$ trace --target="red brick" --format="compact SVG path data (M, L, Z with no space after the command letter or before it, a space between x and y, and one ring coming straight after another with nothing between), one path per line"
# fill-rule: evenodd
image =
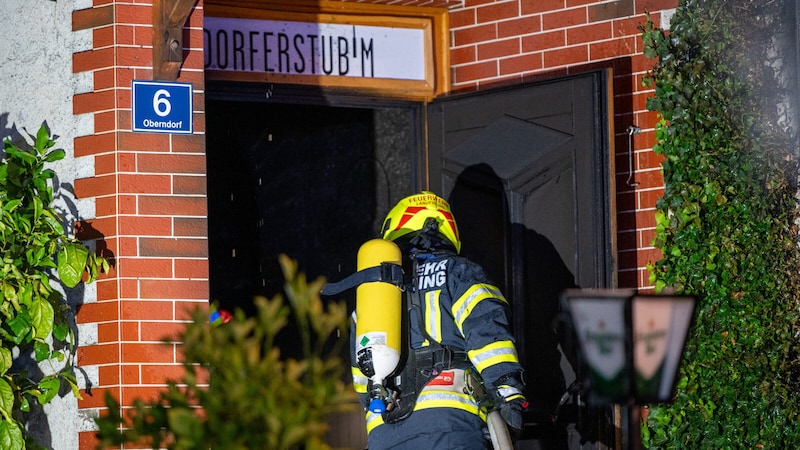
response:
M156 194L171 194L171 181L169 176L164 175L122 174L118 176L119 188L120 193Z
M572 45L610 39L612 36L612 24L608 22L603 23L587 25L567 29L567 44Z
M98 435L96 431L85 431L81 432L78 432L79 445L78 447L83 449L98 448L99 444L99 439ZM81 407L83 408L87 407L82 402Z
M98 367L98 372L99 382L100 386L116 385L119 384L120 377L119 370L118 366L114 365L107 365Z
M541 30L541 16L536 15L534 16L525 16L510 20L499 22L497 25L499 39L512 36L522 36L540 32Z
M565 6L565 0L520 0L520 7L521 15L525 15L553 11L563 9Z
M121 257L118 260L120 277L131 278L169 278L173 276L172 265L171 260L165 259L143 258Z
M116 133L106 133L93 135L77 137L73 139L74 153L76 157L92 155L103 153L113 152L116 148Z
M144 195L139 197L138 206L139 213L143 215L164 215L187 216L205 216L207 213L207 200L203 197L185 197L163 196L152 196Z
M566 65L582 63L588 61L588 51L586 46L578 46L573 47L544 52L544 62L546 67L554 67Z
M174 304L172 301L134 300L121 301L121 320L146 321L170 321L174 320Z
M643 230L639 230L638 234L639 238L637 243L638 247L647 247L652 246L653 241L655 237L655 229L645 229Z
M93 72L93 89L96 91L111 89L115 87L115 70L112 68L106 68L104 69L100 69Z
M164 391L164 386L149 385L153 387L125 386L122 388L123 394L123 398L131 400L135 398L140 399L146 402L153 401L159 398L160 393ZM144 445L136 447L131 447L127 443L124 448L135 448L146 449L151 447ZM149 362L148 360L143 362Z
M463 47L451 49L450 54L450 63L452 66L456 66L474 62L477 60L477 46L473 45Z
M175 353L173 345L163 344L159 344L155 345L151 343L123 343L121 346L121 362L128 363L143 363L154 362L171 363L175 362Z
M190 278L192 279L197 278L209 278L209 263L207 259L176 259L174 263L175 271L175 277L183 279Z
M72 57L72 67L73 73L77 73L110 67L114 65L114 48L105 48L98 50L91 50L82 52L74 53Z
M451 30L476 24L476 9L457 9L449 12L449 24Z
M78 365L83 366L102 364L108 364L117 362L117 354L118 346L115 342L111 344L107 344L84 346L79 346L77 349L77 359Z
M141 366L138 364L126 364L120 365L121 379L121 383L124 385L137 385L141 384L141 379L140 370Z
M204 133L206 124L205 115L201 110L197 110L198 106L195 106L195 110L193 119L193 128L195 133ZM203 97L202 95L196 94L196 96Z
M107 26L100 28L96 28L92 31L93 39L93 48L96 49L113 46L115 37L114 30L114 26Z
M141 330L141 340L145 342L154 342L159 343L165 340L177 341L179 339L180 335L185 329L185 323L177 322L142 321L139 325Z
M137 154L128 152L117 152L117 157L118 171L121 173L133 173L137 172L136 159L137 161Z
M121 109L130 109L131 107L132 95L131 97L132 92L129 86L119 86L116 92L117 102L117 107Z
M543 67L542 53L532 53L504 59L500 61L500 74L505 75L515 73L522 73L539 69Z
M487 62L481 62L474 64L467 65L455 68L455 74L454 81L460 83L480 79L492 78L498 75L497 63L493 61L489 61Z
M654 190L648 190L639 192L639 202L637 207L641 209L651 209L655 208L657 201L662 197L664 193L664 189L658 189Z
M116 45L124 45L128 46L137 45L137 42L135 42L134 34L135 26L123 25L118 24L115 26L116 38Z
M130 88L134 79L135 74L135 70L130 68L118 67L116 70L116 77L117 87L121 87Z
M598 3L588 6L589 21L592 22L606 21L619 18L630 16L634 14L634 0L618 0L620 1Z
M72 31L79 31L111 24L114 22L114 6L112 5L96 8L90 8L81 10L73 11L72 16Z
M138 210L137 197L133 195L120 195L117 200L118 202L119 214L137 214Z
M94 171L97 176L109 174L112 174L116 172L116 158L114 154L95 155L94 162Z
M133 257L138 256L138 238L134 237L119 237L119 251L117 257L127 256L131 256Z
M177 217L173 219L174 230L173 232L175 236L206 237L208 236L208 223L207 218L191 218Z
M520 52L520 41L518 37L509 39L482 44L478 44L478 60L484 60L498 58L514 55L518 55Z
M182 379L185 374L185 368L181 365L169 365L171 366L145 364L141 366L141 370L142 378L141 383L146 385L149 384L155 384L162 385L169 380L177 381Z
M117 64L123 66L133 67L146 65L151 67L152 63L152 49L139 47L117 47L116 50Z
M209 306L208 296L193 301L176 301L175 308L176 306L176 320L191 321L193 317L198 310L206 312Z
M105 392L117 392L117 388L93 387L90 395L85 391L83 391L82 399L78 399L78 408L105 408ZM88 447L81 446L82 449L97 448L94 446L86 446ZM95 432L91 432L92 435L96 434L96 430Z
M138 46L152 48L153 44L152 26L146 25L138 25L133 27L134 44Z
M496 24L487 24L453 31L453 45L457 47L465 45L474 44L480 42L490 41L497 38Z
M168 151L169 147L169 135L165 134L147 133L119 132L119 150L157 151Z
M209 295L208 282L203 280L150 280L146 279L140 281L141 298L154 299L208 299Z
M560 28L573 27L577 25L587 24L587 14L585 8L577 8L577 9L558 11L550 13L542 14L542 30L550 30Z
M138 280L124 279L120 281L120 298L134 299L139 298L139 287Z
M207 190L207 178L204 176L173 176L173 194L206 194Z
M201 134L194 134L190 135L186 134L180 135L172 135L172 152L181 153L201 153L205 154L206 146L206 142L205 135Z
M476 8L477 18L477 23L487 23L517 17L519 16L519 0L510 0L512 1L499 2L483 6Z
M177 173L194 174L206 174L206 162L205 155L171 154L152 154L142 153L137 156L137 167L139 172L162 173L179 174Z
M94 112L113 109L115 106L115 94L113 90L106 90L108 91L92 92L73 95L73 114L81 114Z
M617 39L603 42L591 43L589 47L590 51L590 59L595 60L613 58L634 52L635 42L638 38L636 37L629 37L627 38Z
M97 301L99 302L87 303L81 306L77 315L77 319L78 323L88 323L105 322L118 320L118 307L117 302L113 301ZM98 283L98 292L100 288L100 283Z
M108 322L106 323L101 323L97 324L98 338L98 343L113 343L119 341L120 337L119 330L120 326L119 322Z
M139 239L141 256L160 257L208 257L208 244L206 239L184 238L155 238L143 237Z
M94 115L94 127L95 133L100 133L112 131L116 130L116 115L115 111L108 111L104 112L99 112Z
M657 11L667 10L677 8L679 0L636 0L636 14L643 14L646 12L650 12L653 16L654 19L660 19L660 14L653 14Z
M97 196L108 195L115 193L116 185L116 178L112 175L104 175L91 178L75 179L74 189L76 197L81 198L88 198Z
M111 302L101 302L104 300L113 300L118 298L117 296L118 280L108 279L110 280L100 280L96 281L97 297L101 301L97 303L107 304ZM93 322L97 321L91 316L86 316L86 320L83 322ZM79 314L79 319L84 317Z
M153 10L151 6L146 5L117 4L115 21L119 24L127 24L152 25L153 21Z
M119 225L119 234L127 236L172 236L172 219L168 217L149 217L124 215L118 217ZM126 274L125 276L131 276Z
M121 341L141 341L140 322L136 321L123 321L119 322L122 332Z
M554 31L548 32L522 37L522 52L527 53L535 51L540 51L563 47L566 43L566 30L558 30Z

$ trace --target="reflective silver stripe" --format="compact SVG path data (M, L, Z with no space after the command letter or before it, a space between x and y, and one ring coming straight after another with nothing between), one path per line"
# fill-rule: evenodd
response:
M426 321L425 325L427 333L437 342L441 342L442 338L441 325L441 311L439 301L441 290L434 291L428 292L425 295L425 315Z
M468 356L473 365L481 372L488 367L503 362L519 363L516 349L512 341L506 340L491 343L479 349L469 351Z
M463 323L469 316L474 307L481 301L487 298L495 298L501 301L506 302L505 298L497 287L487 284L475 284L468 289L452 306L452 312L457 326L463 336Z

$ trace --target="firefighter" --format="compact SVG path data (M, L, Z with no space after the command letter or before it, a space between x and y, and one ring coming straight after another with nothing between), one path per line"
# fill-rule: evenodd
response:
M512 436L518 435L522 428L522 411L527 405L524 395L523 373L509 327L507 301L499 289L490 283L481 266L459 255L461 247L457 225L448 202L431 192L424 191L403 199L387 214L380 237L397 244L403 256L405 318L402 323L407 326L404 358L386 386L389 394L385 410L367 408L366 424L369 450L394 449L484 449L492 447L486 427L487 407L498 408ZM352 368L354 386L366 408L370 403L371 381L359 368L354 353ZM486 397L475 393L485 389Z

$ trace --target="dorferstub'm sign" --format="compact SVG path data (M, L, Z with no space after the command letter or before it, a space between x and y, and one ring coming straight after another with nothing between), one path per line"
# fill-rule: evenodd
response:
M320 23L215 17L206 16L204 24L205 69L210 70L307 76L397 79L401 80L422 81L426 79L426 37L423 29L352 24Z

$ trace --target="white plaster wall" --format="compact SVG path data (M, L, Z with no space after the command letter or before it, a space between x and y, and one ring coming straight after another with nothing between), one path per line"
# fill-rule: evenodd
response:
M93 134L92 115L74 116L72 112L72 94L91 91L92 77L90 73L72 75L72 52L91 49L91 31L72 32L72 11L91 7L91 0L3 0L3 13L0 19L0 38L3 48L0 52L0 138L9 137L17 143L28 132L34 135L44 121L57 137L57 145L66 151L68 158L51 166L56 172L64 195L59 204L69 222L94 217L93 201L75 200L71 190L75 179L93 176L93 158L74 159L73 154L73 137ZM37 416L29 430L43 446L56 450L78 450L78 431L94 425L77 412L77 400L70 395L57 398L45 408L45 415ZM71 298L71 302L79 301L92 302L95 298L93 285L80 291L71 293L70 298L79 295L82 299ZM40 368L45 373L54 369L45 365ZM83 373L79 371L75 373L82 382ZM86 335L80 338L85 343Z

